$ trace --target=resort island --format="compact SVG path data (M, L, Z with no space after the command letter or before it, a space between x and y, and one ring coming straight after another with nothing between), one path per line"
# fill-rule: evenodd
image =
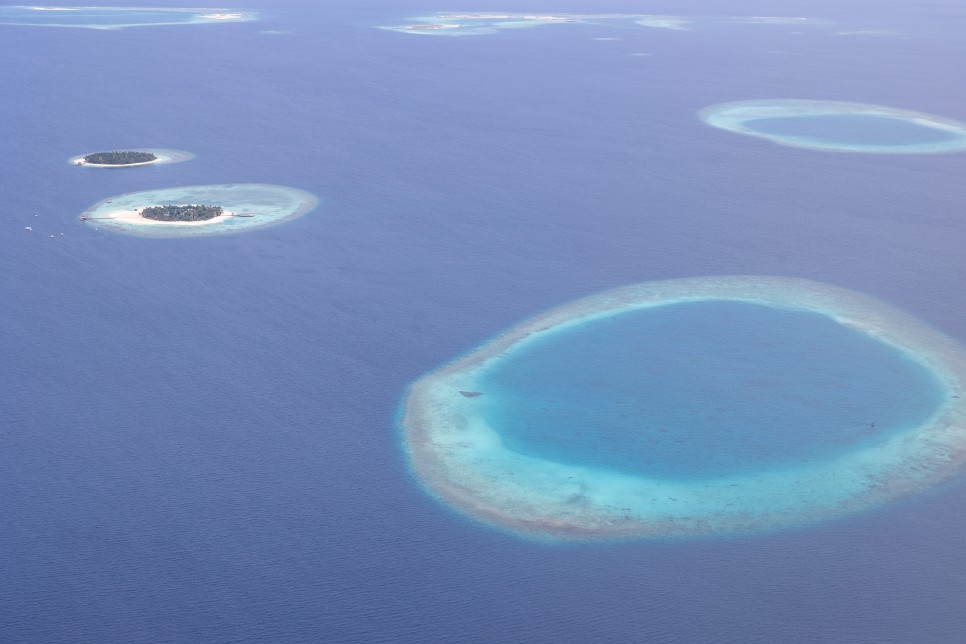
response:
M85 155L81 160L77 162L80 165L108 165L112 166L131 165L139 165L156 162L158 158L153 152L132 150L117 150L105 152L97 152Z
M162 205L142 208L140 216L152 220L166 222L186 222L207 221L223 215L225 210L220 206L212 205Z
M181 150L154 148L138 148L134 149L103 151L89 153L72 157L69 161L72 165L96 168L115 168L176 163L190 160L195 156L191 153Z
M150 190L115 196L96 203L81 214L80 219L96 229L152 237L176 237L239 233L277 224L294 219L312 210L318 201L314 195L294 188L267 184L218 184L214 185L187 186Z

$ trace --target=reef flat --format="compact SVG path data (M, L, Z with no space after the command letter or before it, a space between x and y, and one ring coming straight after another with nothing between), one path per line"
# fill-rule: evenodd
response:
M433 496L468 517L521 536L552 540L599 540L709 536L775 530L862 511L927 488L960 473L966 457L966 349L913 317L867 296L807 280L750 276L681 279L629 286L582 299L534 318L410 385L401 414L402 439L413 473ZM562 404L549 398L532 406L533 390L505 380L508 364L528 362L539 350L549 351L629 315L662 315L675 309L701 311L719 304L783 316L799 316L804 325L826 325L828 332L867 346L860 351L880 352L889 363L863 362L855 373L845 369L843 383L855 391L842 396L841 407L823 407L826 394L843 388L823 371L814 378L812 396L789 395L779 377L797 363L780 363L770 375L757 355L744 355L751 364L713 375L720 384L748 372L755 379L722 394L694 428L679 424L694 421L687 413L654 426L654 408L669 391L636 392L641 407L615 411L611 388L622 385L625 373L601 383L602 369L583 388L599 387L604 415L625 417L633 438L636 424L651 438L669 434L663 445L631 444L643 457L603 462L598 454L580 458L612 430L587 424L588 442L581 447L580 428L548 423L545 434L528 443L510 433L504 417L530 404L544 423L548 417L539 407ZM798 408L801 420L774 428L777 446L769 443L773 419L763 417L757 430L749 413L779 401L782 411ZM908 383L889 381L898 368L920 392L908 407L874 403L890 386L904 391ZM729 395L745 406L730 428L717 422L717 416L726 415ZM725 460L713 456L715 441L728 452L728 442L746 442ZM653 348L635 339L644 352L640 367L674 363L645 357ZM779 355L783 346L762 337L762 346ZM686 462L692 447L704 470ZM680 343L680 361L701 357L686 354L687 342ZM579 375L588 363L577 361L571 369ZM696 386L687 395L712 395ZM671 377L659 370L652 382ZM816 365L799 364L804 374ZM497 390L501 379L510 393ZM517 407L507 403L520 393ZM615 362L603 356L605 366Z
M710 28L720 28L738 25L758 26L763 25L791 26L797 28L824 25L824 21L801 17L747 16L697 16L630 14L589 14L555 13L540 14L485 12L464 13L436 12L436 13L408 18L408 24L385 25L377 28L405 33L444 36L475 36L493 34L505 30L526 29L543 25L581 24L621 28L635 27L660 28L681 31Z
M966 150L966 123L930 114L877 105L832 101L775 99L734 102L713 105L699 111L700 118L709 125L741 134L762 138L783 145L823 151L892 154L920 154L958 152Z
M180 187L131 193L109 198L90 207L79 217L82 221L99 229L150 237L176 237L240 233L292 220L312 210L319 200L312 194L295 188L266 184L219 184L213 185ZM188 206L193 204L204 204L206 208L219 214L207 218L182 221L168 221L152 219L141 214L147 209L163 207Z
M214 9L123 7L75 7L53 6L0 6L0 24L16 26L65 27L97 29L121 29L131 27L171 25L210 24L258 20L255 12Z
M118 168L168 164L183 162L194 158L194 154L180 150L153 148L131 148L124 151L153 155L154 159L150 160L132 163L101 163L91 162L88 157L98 158L94 155L106 153L97 152L78 155L70 158L69 163L79 166L94 168Z

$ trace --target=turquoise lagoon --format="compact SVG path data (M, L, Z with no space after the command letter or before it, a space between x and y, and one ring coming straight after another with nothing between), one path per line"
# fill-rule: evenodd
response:
M168 25L201 24L248 21L258 19L254 12L220 9L174 8L98 7L67 7L42 5L44 6L10 6L0 7L0 24L26 26L69 27L99 29L120 29L130 27Z
M727 534L777 529L869 508L943 480L959 470L966 444L963 403L966 354L956 343L908 316L877 301L849 291L802 280L756 277L719 277L668 281L623 288L573 303L529 321L412 385L402 416L403 436L413 471L433 495L468 516L519 535L556 539L616 539Z
M519 348L484 373L480 380L482 418L501 436L507 449L534 457L645 476L680 477L720 476L784 466L855 448L888 432L907 430L927 420L942 401L942 383L924 367L896 349L818 313L733 301L704 301L636 309L546 335Z
M311 211L319 202L313 194L291 187L267 184L214 184L216 185L188 186L136 192L112 197L91 206L81 216L82 221L98 229L149 237L190 237L207 235L241 233L291 220ZM140 217L137 212L146 206L195 204L218 205L235 216L223 216L204 222L175 223L151 221Z
M757 100L713 105L701 111L700 116L709 125L734 132L762 138L784 145L836 152L891 153L933 153L966 151L966 123L929 114L876 105L830 101L796 100Z

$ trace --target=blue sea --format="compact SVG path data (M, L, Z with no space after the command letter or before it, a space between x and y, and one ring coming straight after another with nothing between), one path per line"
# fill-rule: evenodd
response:
M718 102L794 98L872 103L966 120L966 91L952 79L966 63L965 10L960 2L693 2L646 11L691 16L805 16L827 20L825 27L697 21L687 30L608 25L548 25L469 38L406 34L373 28L451 6L412 8L401 1L243 2L230 7L261 13L261 21L105 30L0 26L0 140L4 149L0 213L0 642L916 642L961 642L966 625L962 538L966 525L966 481L961 479L874 512L756 537L560 546L521 540L465 519L428 496L407 469L397 425L398 404L410 382L537 312L620 284L702 275L757 274L806 278L867 292L966 342L963 189L966 155L862 155L797 149L705 126L696 111ZM297 220L243 235L151 240L97 230L77 220L86 207L113 195L187 184L274 183L315 193L321 205ZM187 163L103 171L73 167L66 160L92 150L141 147L188 150L197 156ZM629 1L478 0L467 11L629 13L643 10Z

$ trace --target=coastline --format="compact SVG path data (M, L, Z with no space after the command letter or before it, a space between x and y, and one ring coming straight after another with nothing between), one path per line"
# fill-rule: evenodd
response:
M192 221L163 221L150 219L142 216L140 212L147 207L163 205L150 203L128 209L120 209L106 212L96 217L89 217L85 219L102 224L108 221L112 221L135 225L189 226L201 226L222 223L233 217L239 216L239 213L224 209L221 215L206 220Z
M80 160L72 161L73 164L79 166L97 168L115 168L132 167L150 165L154 165L161 163L161 159L157 158L153 160L141 162L124 164L100 164L87 162L82 157Z

